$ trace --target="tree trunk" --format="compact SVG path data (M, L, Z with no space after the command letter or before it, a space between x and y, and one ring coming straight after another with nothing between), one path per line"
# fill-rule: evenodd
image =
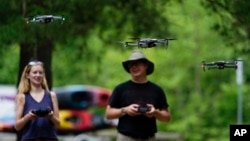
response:
M42 61L44 64L45 72L48 85L48 86L51 91L52 87L52 66L51 68L52 62L52 57L53 45L54 47L53 41L49 39L43 40L41 39L37 46L37 60Z
M19 84L23 69L27 65L29 61L34 60L38 60L43 62L44 64L46 77L50 90L52 87L52 73L51 69L52 57L52 53L53 43L51 40L47 40L42 42L41 42L37 45L33 45L35 44L25 42L20 44L21 49L20 50L20 56L19 60L20 60L19 66L19 70L18 81L17 85Z

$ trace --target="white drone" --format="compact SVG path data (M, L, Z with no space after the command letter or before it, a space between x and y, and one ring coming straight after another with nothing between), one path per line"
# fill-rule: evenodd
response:
M167 47L168 47L169 41L170 40L175 40L177 39L169 38L164 39L148 38L130 38L136 41L130 42L132 41L118 42L121 43L126 47L133 47L146 48L150 48L155 47L159 44L163 44Z
M49 23L53 22L57 20L60 20L62 24L65 19L63 16L46 15L39 15L37 16L36 16L32 18L26 18L26 22L27 24L32 23Z

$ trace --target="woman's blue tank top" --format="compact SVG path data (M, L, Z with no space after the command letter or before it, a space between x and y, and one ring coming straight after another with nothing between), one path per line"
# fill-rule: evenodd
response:
M28 122L27 122L22 131L22 141L26 140L37 139L46 139L57 140L57 135L55 126L53 124L48 118L44 117L38 117L38 118L31 120ZM45 91L45 93L43 99L39 102L36 101L30 94L30 93L25 94L25 102L23 115L26 115L29 111L34 109L38 109L42 108L43 109L50 108L53 110L52 98L49 92Z

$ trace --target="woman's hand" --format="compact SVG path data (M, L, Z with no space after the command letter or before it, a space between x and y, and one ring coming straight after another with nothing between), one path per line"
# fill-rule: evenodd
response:
M24 115L22 119L26 122L28 122L29 121L37 118L37 114L36 116L33 112L32 114L32 110L30 111L25 115Z
M54 112L51 110L46 117L50 119L52 119L54 115Z

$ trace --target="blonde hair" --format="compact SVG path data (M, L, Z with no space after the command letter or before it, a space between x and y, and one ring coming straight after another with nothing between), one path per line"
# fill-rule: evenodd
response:
M49 91L46 78L44 67L42 62L38 61L30 61L32 62L28 62L30 63L26 65L22 73L20 81L18 88L18 94L24 94L28 93L31 89L30 81L28 80L27 76L30 72L31 68L36 65L38 65L42 66L42 67L44 71L43 80L41 85L43 89L47 90L48 91Z

